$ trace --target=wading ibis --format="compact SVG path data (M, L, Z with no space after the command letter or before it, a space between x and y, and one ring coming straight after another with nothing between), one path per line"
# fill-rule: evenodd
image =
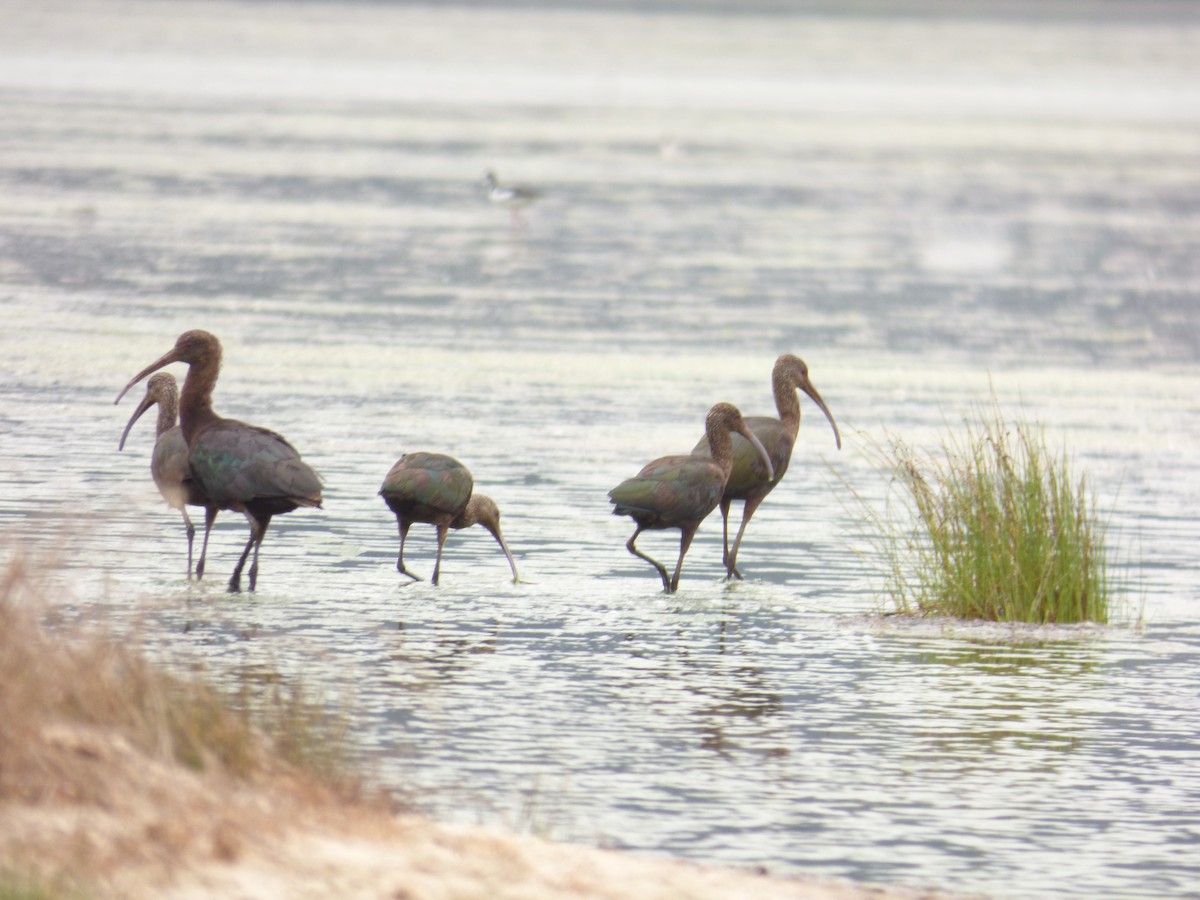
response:
M773 367L772 380L775 403L780 418L754 416L745 418L745 422L767 450L773 467L773 476L762 463L752 447L738 435L733 436L733 467L720 502L723 521L724 559L728 578L743 578L736 567L737 556L745 530L756 509L781 480L788 469L793 448L799 430L801 413L797 390L803 390L822 410L833 428L838 448L841 448L840 433L831 413L817 390L810 381L806 364L797 356L786 354L778 357ZM729 543L729 514L731 501L744 500L742 521L731 549ZM710 438L706 435L694 448L693 453L702 456L709 455Z
M676 455L659 458L646 465L637 476L626 480L609 492L614 515L630 515L638 526L626 545L630 553L649 562L659 573L666 593L677 591L684 557L702 520L718 505L734 464L731 433L743 435L750 446L758 451L765 471L773 476L772 463L765 447L749 427L737 408L728 403L718 403L712 407L706 418L706 438L711 449L711 455ZM637 549L634 541L645 530L658 530L678 528L681 532L679 557L672 578L660 563Z
M127 437L136 421L154 405L158 405L156 436L151 462L151 475L160 493L171 508L179 510L185 523L188 545L188 578L191 578L195 528L186 509L187 505L209 507L208 499L198 483L191 476L188 464L188 447L176 422L179 402L177 384L173 375L159 372L149 379L145 396L127 423L119 443L119 449L123 450ZM204 558L203 553L197 571L203 572Z
M254 555L248 574L250 591L256 588L259 549L272 517L302 507L321 507L321 479L285 438L273 431L216 415L212 407L212 393L220 370L222 351L219 339L204 330L192 330L180 335L173 348L134 377L118 396L116 403L134 385L153 372L177 361L189 365L180 400L181 431L189 449L188 458L191 475L208 498L204 549L218 510L242 511L250 523L251 535L229 581L229 591L239 592L242 570L252 550ZM204 548L196 576L203 576Z
M514 560L501 534L499 509L489 497L473 493L473 477L461 462L447 455L425 452L414 452L403 455L388 472L379 492L397 519L400 542L397 570L415 580L420 578L405 567L403 558L405 541L410 527L415 522L435 525L437 536L437 556L430 583L438 585L443 547L449 529L464 529L479 523L492 534L502 550L512 570L514 584L519 580Z

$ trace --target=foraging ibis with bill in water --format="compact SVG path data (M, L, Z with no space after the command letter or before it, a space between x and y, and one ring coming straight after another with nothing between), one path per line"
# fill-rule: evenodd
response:
M437 553L431 583L437 586L440 576L440 564L448 530L459 530L479 524L491 533L501 548L512 570L514 584L519 580L514 559L501 534L499 509L489 497L473 492L473 479L470 472L461 462L447 455L427 452L406 453L394 464L385 477L379 492L397 519L400 542L397 570L415 580L421 580L404 565L404 546L409 529L415 521L435 525L437 540Z

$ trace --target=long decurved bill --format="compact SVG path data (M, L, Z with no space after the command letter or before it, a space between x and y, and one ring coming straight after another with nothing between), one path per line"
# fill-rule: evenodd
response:
M838 427L831 413L815 387L808 381L804 381L800 386L803 391L816 403L823 412L829 421L834 431L838 449L841 449L842 444Z
M143 399L133 413L124 430L119 443L119 450L123 450L124 444L130 431L137 420L158 401L148 394Z
M750 442L755 447L767 470L767 481L774 481L774 468L768 452L758 437L748 426L743 423L741 427L738 428L738 432Z
M498 529L491 532L492 533L507 559L513 574L513 584L519 583L519 578L514 559Z
M117 396L114 405L118 404L128 390L149 375L158 370L172 363L180 361L177 350L173 349L145 368L134 377L122 390Z

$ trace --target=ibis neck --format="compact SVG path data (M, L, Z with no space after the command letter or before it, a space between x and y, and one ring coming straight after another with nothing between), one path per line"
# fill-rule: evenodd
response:
M469 501L467 505L459 515L450 523L450 527L456 530L472 527L480 522L477 508Z
M196 436L219 418L212 409L212 394L219 370L219 362L215 363L204 361L191 363L183 386L180 404L180 425L185 440L190 446Z
M772 379L775 402L781 423L791 434L794 440L798 433L801 415L796 385L782 372L775 372Z
M175 426L177 421L179 403L178 398L173 393L166 397L160 397L157 402L158 410L156 428L156 436L160 436Z
M727 480L732 470L733 462L732 439L729 431L721 427L708 429L707 435L711 458L722 470Z

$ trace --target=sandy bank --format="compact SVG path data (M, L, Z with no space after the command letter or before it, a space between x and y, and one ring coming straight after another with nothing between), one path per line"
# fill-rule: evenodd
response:
M320 765L329 735L313 726L306 707L275 699L288 730L279 730L263 717L264 731L201 677L183 677L150 664L129 640L47 630L46 591L19 557L0 572L0 895L34 898L388 898L392 900L541 900L547 898L658 900L737 898L837 900L872 897L932 897L936 894L781 878L565 844L489 830L442 825L398 809L393 800L365 786L342 764Z
M379 801L349 800L282 768L246 780L208 769L196 770L143 753L119 733L90 726L43 724L19 755L21 772L10 764L0 778L0 868L36 878L41 883L102 897L359 898L426 900L485 898L609 898L627 900L694 898L806 898L828 900L875 897L931 897L935 894L780 878L549 842L533 837L436 824L418 816L393 814Z

